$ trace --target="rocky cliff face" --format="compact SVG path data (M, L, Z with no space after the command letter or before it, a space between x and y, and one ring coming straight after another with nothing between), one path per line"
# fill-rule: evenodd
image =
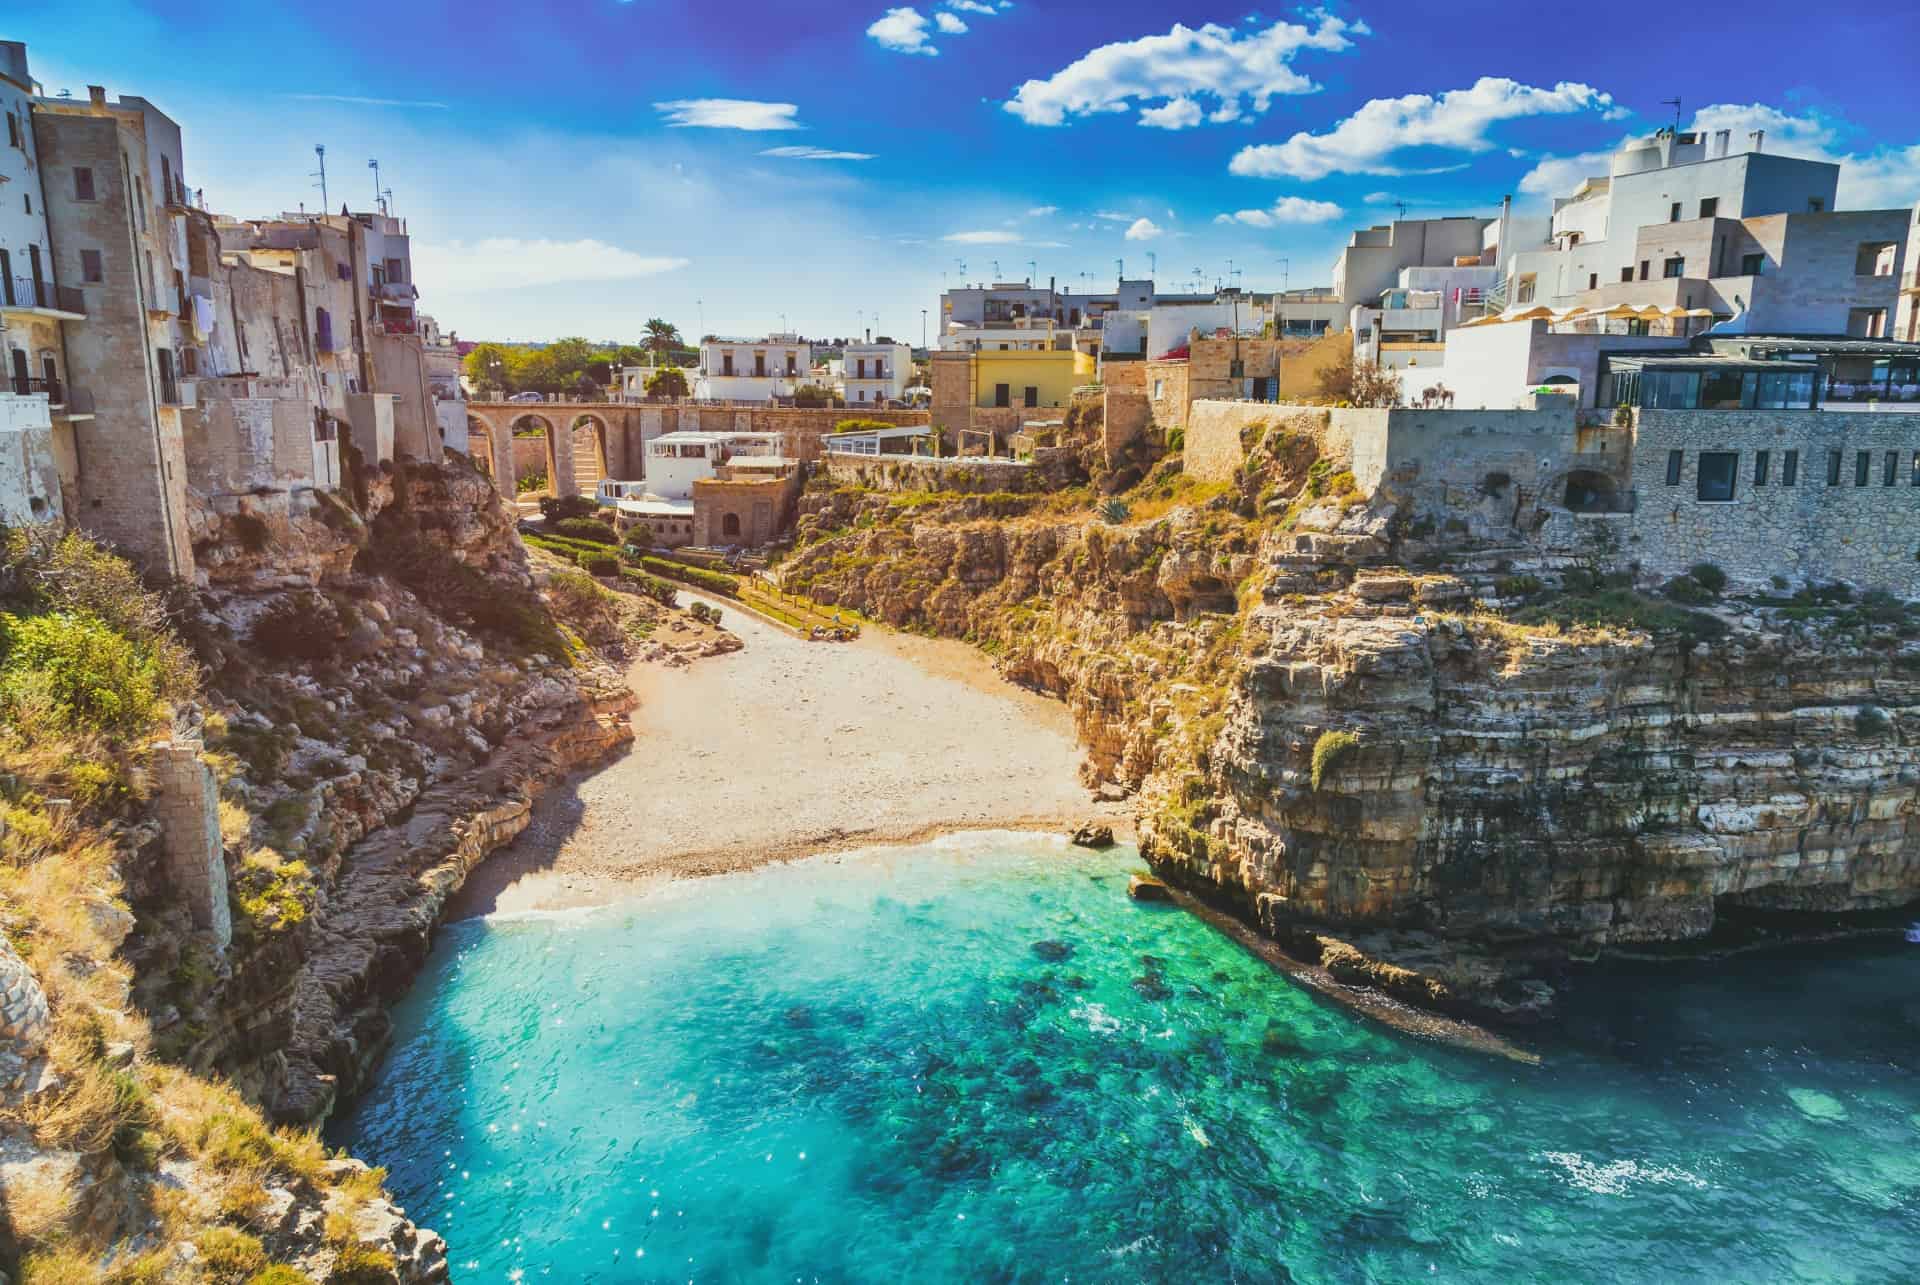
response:
M1627 559L1607 549L1579 559L1539 557L1519 531L1490 519L1442 521L1401 496L1358 496L1291 447L1260 454L1239 483L1212 489L1150 477L1120 521L1024 497L902 498L827 491L806 497L801 547L782 569L791 582L900 624L971 639L999 656L1004 673L1067 699L1089 749L1087 777L1137 792L1144 853L1164 876L1237 911L1335 975L1435 1007L1514 1021L1542 1015L1571 962L1613 951L1834 931L1920 897L1915 749L1920 621L1898 603L1853 601L1840 590L1733 602L1698 584L1668 586L1668 598L1635 593ZM1180 506L1143 522L1155 499Z

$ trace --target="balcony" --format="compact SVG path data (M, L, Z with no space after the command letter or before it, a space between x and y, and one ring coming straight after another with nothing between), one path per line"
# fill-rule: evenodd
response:
M417 291L411 283L388 281L377 285L376 293L383 302L395 302L408 303L417 298Z
M162 373L159 383L159 400L161 405L176 408L194 408L197 404L197 386L195 381L179 379Z
M84 297L79 289L37 280L29 276L0 277L0 299L7 311L19 311L65 320L84 320L86 316Z
M50 407L58 408L65 404L65 390L61 381L56 379L13 376L6 379L5 387L17 396L45 395L48 399Z

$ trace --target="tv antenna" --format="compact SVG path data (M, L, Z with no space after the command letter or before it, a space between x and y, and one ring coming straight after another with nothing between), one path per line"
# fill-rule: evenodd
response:
M1670 99L1660 100L1663 105L1671 105L1674 109L1674 123L1673 128L1675 135L1679 132L1682 102L1681 97L1677 96Z
M1157 254L1154 252L1147 252L1150 266L1150 276L1157 274Z
M330 207L328 198L325 159L325 145L315 145L314 150L318 160L319 169L309 175L318 179L317 185L322 192L322 213L327 212Z
M381 200L381 188L379 170L379 162L375 159L369 159L367 163L373 174L376 201L374 206L384 213L385 208Z
M1400 219L1404 221L1406 218L1408 207L1404 199L1396 201L1396 205Z
M1027 284L1031 286L1037 274L1037 261L1033 260L1028 260L1029 273Z

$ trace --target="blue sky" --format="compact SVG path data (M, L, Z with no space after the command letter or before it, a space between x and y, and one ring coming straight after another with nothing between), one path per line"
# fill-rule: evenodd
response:
M1845 160L1841 207L1909 206L1920 197L1920 126L1909 90L1920 12L1901 6L1627 3L1576 8L1499 0L1344 3L1313 9L1155 3L959 0L902 5L580 0L534 6L436 0L347 0L245 9L195 0L11 0L0 36L28 41L34 73L50 92L96 84L150 98L186 127L187 174L215 209L245 217L315 204L313 144L327 145L333 202L371 203L373 158L414 236L423 307L467 338L633 337L648 316L665 315L688 332L847 334L869 326L915 344L943 285L1001 275L1110 286L1118 262L1169 287L1234 279L1253 289L1323 284L1349 229L1395 215L1494 212L1503 193L1541 204L1622 137L1670 122L1676 93L1687 124L1767 129L1767 149Z

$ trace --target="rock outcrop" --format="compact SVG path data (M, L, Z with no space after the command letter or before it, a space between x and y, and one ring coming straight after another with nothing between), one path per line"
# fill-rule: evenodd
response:
M1176 484L1160 468L1128 498L1175 503L1163 517L1078 510L1032 497L893 498L842 490L807 495L799 549L781 568L792 584L902 625L970 639L994 654L1005 675L1065 699L1087 748L1087 779L1137 798L1143 851L1162 877L1221 903L1341 980L1466 1015L1520 1022L1545 1014L1567 969L1600 953L1844 932L1920 897L1920 643L1920 615L1900 604L1812 590L1772 600L1722 601L1695 585L1685 607L1633 591L1631 561L1609 549L1581 559L1540 555L1522 531L1488 520L1443 520L1403 496L1363 496L1285 442L1228 485Z

